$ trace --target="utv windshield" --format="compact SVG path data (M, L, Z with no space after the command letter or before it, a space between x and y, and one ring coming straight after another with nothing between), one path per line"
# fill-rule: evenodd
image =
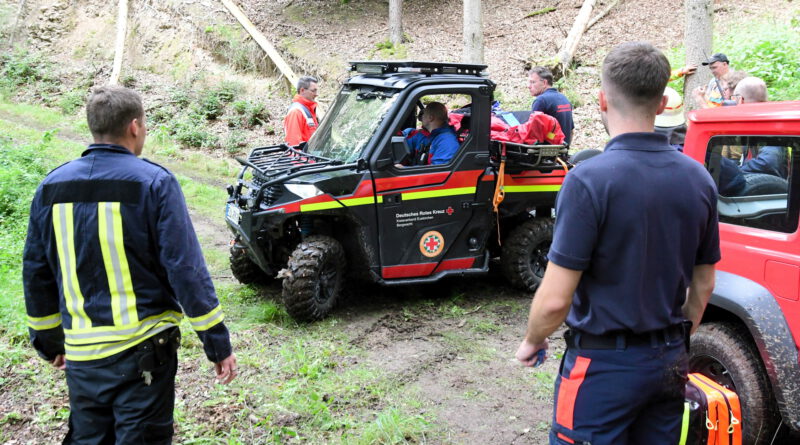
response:
M349 163L357 160L365 146L398 96L394 90L377 90L373 87L345 87L336 98L330 110L320 126L310 139L307 148L308 153Z

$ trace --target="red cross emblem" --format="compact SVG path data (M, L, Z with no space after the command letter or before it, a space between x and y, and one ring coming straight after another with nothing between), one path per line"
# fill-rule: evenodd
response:
M452 215L454 213L454 209L450 206L446 209L446 213L449 215Z
M434 257L439 255L443 251L444 243L444 237L437 231L429 231L422 236L420 242L420 250L423 255L427 257Z

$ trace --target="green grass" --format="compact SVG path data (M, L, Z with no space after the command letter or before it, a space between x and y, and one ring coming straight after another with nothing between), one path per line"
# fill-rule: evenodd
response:
M0 334L12 345L25 341L27 334L25 324L21 272L21 261L30 203L32 196L38 184L48 171L71 157L70 153L79 152L79 147L74 143L58 139L55 131L43 132L22 128L15 124L4 120L0 120L0 151L0 243L3 247L0 251ZM30 116L34 115L28 107L23 110ZM4 358L8 351L3 349Z

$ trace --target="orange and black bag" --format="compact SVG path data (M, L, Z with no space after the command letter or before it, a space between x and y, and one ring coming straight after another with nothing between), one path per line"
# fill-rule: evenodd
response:
M742 445L741 407L738 396L735 392L715 382L706 376L698 373L691 373L686 388L686 399L680 445Z

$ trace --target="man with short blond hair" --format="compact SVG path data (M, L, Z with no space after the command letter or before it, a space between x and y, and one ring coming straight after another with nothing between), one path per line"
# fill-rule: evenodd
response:
M214 363L219 381L225 385L236 376L236 362L222 312L177 180L167 169L141 158L147 131L140 95L124 87L111 86L97 88L87 102L87 119L94 141L81 157L52 170L37 189L31 206L29 226L23 256L23 280L30 339L38 354L58 369L65 369L70 401L69 427L64 444L170 444L172 439L175 380L180 333L178 327L185 314L201 339L207 358Z
M613 48L603 62L599 105L602 119L611 138L602 155L582 162L566 176L556 202L556 221L546 271L531 306L526 334L515 355L525 366L534 366L546 357L548 338L565 320L569 328L565 334L567 347L555 385L555 399L550 444L589 443L596 445L675 444L679 442L687 369L688 334L698 326L714 285L714 264L720 259L716 203L717 193L713 180L703 166L671 147L665 136L653 132L655 116L664 110L667 100L663 93L670 75L670 66L664 54L646 42L628 42Z

